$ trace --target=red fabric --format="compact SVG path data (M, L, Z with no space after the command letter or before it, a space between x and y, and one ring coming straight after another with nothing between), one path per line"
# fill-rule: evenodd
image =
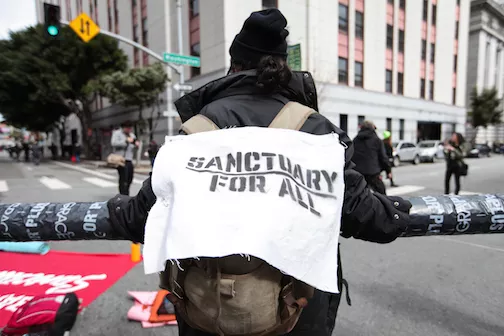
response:
M51 251L45 255L38 255L4 252L0 252L0 328L5 326L12 314L21 306L36 296L47 294L65 294L73 291L82 301L81 305L85 307L110 287L130 270L136 263L132 262L129 254L87 254L67 252Z

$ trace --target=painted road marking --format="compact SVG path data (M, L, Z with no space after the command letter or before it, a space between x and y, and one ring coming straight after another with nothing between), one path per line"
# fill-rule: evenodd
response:
M386 191L387 196L397 196L411 193L426 189L426 188L422 186L406 185L405 186L401 186L392 188L388 188Z
M499 252L504 252L504 249L497 248L479 244L472 243L460 240L452 239L453 238L442 237L436 236L438 237L434 237L435 239L448 241L456 243L463 244L474 247L491 250Z
M38 180L43 184L50 189L55 190L67 189L71 189L72 187L58 179L44 176Z
M0 192L7 192L9 190L7 182L3 180L0 180Z
M115 176L95 171L85 168L69 164L64 163L62 162L54 161L53 163L62 167L75 170L80 172L83 173L93 175L102 178L110 180L116 180L118 179L117 175ZM137 179L133 179L132 183L139 184L143 184L143 180Z
M102 188L113 187L117 187L117 184L97 177L87 177L82 179L87 182Z

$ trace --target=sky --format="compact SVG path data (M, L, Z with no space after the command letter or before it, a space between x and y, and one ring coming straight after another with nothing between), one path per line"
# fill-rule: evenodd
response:
M5 39L9 37L9 31L15 31L20 30L28 26L36 24L36 17L35 0L0 0L0 8L2 9L0 12L0 39ZM0 123L3 119L1 112L0 114Z
M15 31L20 30L28 26L36 24L36 17L35 0L0 0L0 39L6 39L9 35L9 30Z

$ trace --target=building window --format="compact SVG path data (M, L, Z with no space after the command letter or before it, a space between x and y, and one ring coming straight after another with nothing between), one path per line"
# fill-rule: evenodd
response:
M201 44L197 43L191 46L191 56L201 57L199 56L201 56L200 45ZM191 77L197 76L201 74L201 68L197 67L191 67Z
M457 72L457 68L458 56L456 55L454 55L454 63L453 72L455 73Z
M426 99L425 98L425 83L426 85L425 79L421 79L420 84L420 98Z
M485 60L484 82L484 85L489 85L489 80L490 82L489 76L489 72L490 54L490 42L487 42L486 46L485 55L486 59Z
M400 119L399 124L400 124L399 127L399 140L404 140L404 119Z
M433 43L431 43L430 56L430 63L434 64L435 62L435 44Z
M133 40L136 42L138 42L138 25L135 24L133 27ZM137 50L135 47L135 51Z
M339 78L339 83L344 84L348 84L348 60L340 57L338 61L338 66L339 72L338 70Z
M424 60L425 62L426 58L427 44L426 40L422 40L422 47L421 54L422 60Z
M347 34L348 32L348 6L341 4L339 4L339 31L344 33Z
M191 17L193 17L198 16L200 11L199 10L199 0L190 0L190 9ZM263 2L264 4L264 1Z
M434 81L430 80L432 81L429 81L429 99L432 100L433 100L434 96Z
M458 5L456 6L460 6L460 0L457 0L456 4Z
M357 87L363 87L363 63L359 62L355 62L355 66L354 85Z
M404 30L399 30L399 34L398 51L403 53L404 52L405 34Z
M404 91L404 74L399 72L398 71L397 86L397 93L402 95Z
M406 6L406 0L400 0L399 3L399 8L404 10Z
M342 131L347 132L348 132L348 115L344 114L340 114L339 117L339 126Z
M436 26L437 16L437 5L433 4L435 5L432 5L432 25Z
M387 32L386 41L386 45L388 49L392 49L393 47L393 27L391 25L387 25Z
M428 0L424 0L423 5L423 21L427 21L428 15Z
M392 118L387 118L386 121L386 130L390 132L392 132Z
M394 4L394 0L387 0L388 5L389 4L393 4L392 5Z
M356 38L363 39L364 27L364 15L362 12L356 11L355 16L355 34Z
M364 123L365 119L365 116L359 115L358 118L358 126L360 126Z
M452 91L452 104L455 105L456 105L456 88L453 88Z
M262 9L275 8L279 7L278 6L277 0L262 0Z
M392 93L392 71L390 70L386 70L386 81L385 86L386 92Z
M455 40L458 40L459 34L459 23L457 20L455 27Z

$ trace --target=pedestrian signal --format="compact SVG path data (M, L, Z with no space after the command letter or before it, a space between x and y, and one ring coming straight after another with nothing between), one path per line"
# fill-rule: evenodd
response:
M45 33L51 37L55 37L59 35L61 25L60 22L60 6L44 3L44 23Z

